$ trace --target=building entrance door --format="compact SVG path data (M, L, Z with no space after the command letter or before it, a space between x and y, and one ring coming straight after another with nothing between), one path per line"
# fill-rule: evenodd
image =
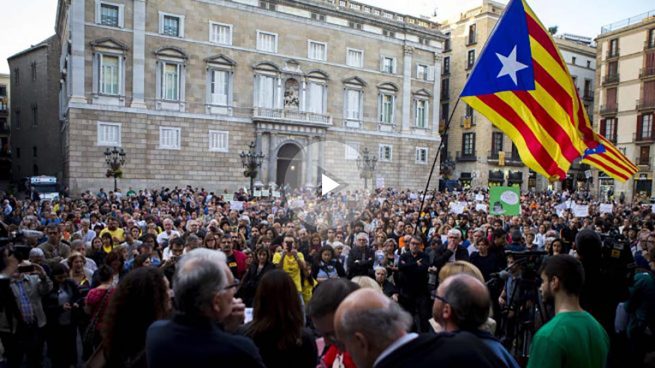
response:
M300 187L302 184L301 180L302 176L302 153L300 147L292 143L288 143L280 147L277 156L277 167L276 184L281 187L289 186L291 190Z

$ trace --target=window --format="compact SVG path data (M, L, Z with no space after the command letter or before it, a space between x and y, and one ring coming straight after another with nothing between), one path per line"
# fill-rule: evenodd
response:
M159 33L165 35L176 37L184 37L184 17L182 16L160 12L159 14L160 16L159 23L160 21L160 28Z
M31 63L31 73L32 81L36 81L37 77L37 64L35 61Z
M641 116L641 128L639 133L641 138L644 139L648 139L653 138L653 114L651 113L649 114L645 114Z
M180 142L181 128L160 127L160 140L159 149L180 149Z
M20 72L19 68L14 68L14 82L16 86L19 86L20 84Z
M394 121L394 114L395 96L391 94L385 93L384 92L379 94L379 122L386 124L392 124Z
M443 78L441 82L441 99L448 99L449 97L449 78Z
M428 102L429 101L420 99L416 100L415 119L415 126L418 128L427 128Z
M356 160L359 156L359 144L357 143L346 143L345 146L345 159L348 160Z
M115 96L120 95L122 78L121 77L121 56L104 54L98 53L98 74L99 78L98 89L98 94L113 95Z
M229 132L225 131L221 131L209 130L209 151L216 152L228 152L228 146Z
M389 57L383 57L385 56L381 57L380 67L380 71L384 73L394 74L396 69L396 62L395 58Z
M383 30L383 35L387 37L394 38L395 36L395 32L393 31L387 30Z
M473 24L469 26L469 30L467 40L467 45L472 45L476 43L477 42L476 25L477 24Z
M21 154L21 152L20 147L16 147L16 158L20 158Z
M33 164L33 174L34 176L38 176L39 174L38 166L37 164Z
M616 143L617 122L617 118L608 118L604 120L601 120L600 129L600 134L612 142Z
M618 56L618 39L612 39L611 41L610 39L609 48L608 57L613 57Z
M18 109L14 111L14 125L16 129L20 129L21 125L21 113L19 109Z
M308 58L310 59L324 61L327 59L327 44L319 42L313 41L308 41Z
M498 153L502 151L503 150L503 146L504 134L501 132L492 132L492 155L497 158Z
M33 156L34 158L38 157L37 147L35 146L33 146Z
M608 73L607 71L608 78L615 78L618 74L618 61L608 62Z
M475 133L463 133L462 140L462 155L467 157L474 156L475 154Z
M447 102L441 104L441 120L445 121L443 122L447 121L449 114L449 103Z
M357 22L349 21L348 24L349 28L355 29L357 30L361 30L362 28L362 24Z
M384 144L380 144L379 147L379 160L382 162L391 162L392 160L392 145Z
M258 107L272 109L277 106L276 101L278 78L272 76L266 75L257 75L256 78L257 87L256 88L257 102L256 106Z
M161 94L159 97L164 100L175 101L180 101L180 94L181 80L180 76L181 72L181 64L162 61L160 62L161 68Z
M443 62L443 74L446 75L450 74L450 57L444 57Z
M450 32L449 32L444 35L446 38L444 42L444 52L446 52L451 51L451 47Z
M584 98L589 99L593 98L592 83L593 82L589 79L585 79L584 84L584 89L583 93Z
M311 19L323 22L325 22L325 15L316 13L312 13L311 15Z
M416 158L415 162L418 164L427 164L428 156L428 148L418 147L416 149Z
M209 36L210 42L219 44L228 45L232 45L232 25L225 24L213 22L209 22L210 34Z
M419 64L417 65L416 74L416 78L422 80L426 80L428 79L428 75L429 69L427 65L423 65Z
M474 66L475 62L475 50L473 49L471 50L469 50L467 54L467 63L466 70L470 70Z
M269 10L276 10L276 4L272 2L268 1L260 1L259 4L260 7Z
M655 48L655 28L648 30L647 42L646 46L648 47L646 48Z
M261 31L257 31L257 49L261 51L271 52L273 53L277 53L277 41L278 35L274 33L270 33Z
M32 125L33 127L37 127L38 125L38 106L35 104L33 104L31 108L32 110Z
M587 60L587 68L591 68L591 60Z
M574 56L572 56L571 60L571 64L575 65L576 64L577 58Z
M325 84L312 81L308 82L308 102L306 107L306 111L313 113L319 114L323 114L325 111L324 103L325 99Z
M221 106L229 106L229 98L230 76L230 72L225 70L210 70L210 84L211 104Z
M121 146L121 123L115 123L97 122L97 146Z
M116 4L99 1L96 1L96 23L106 26L113 27L118 27L122 28L124 26L123 13L124 5L120 4Z
M353 67L362 68L363 66L364 54L363 50L362 50L347 48L347 53L346 64L349 66Z
M361 107L362 101L362 90L346 89L346 120L361 120L362 111Z

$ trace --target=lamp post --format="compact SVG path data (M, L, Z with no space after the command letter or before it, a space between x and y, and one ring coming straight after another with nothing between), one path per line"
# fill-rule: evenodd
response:
M360 178L364 178L365 188L363 189L367 189L368 179L372 179L376 164L378 159L374 155L370 155L369 151L366 146L358 157L356 161L358 169L360 170Z
M249 152L240 152L240 157L242 161L242 164L245 169L243 175L250 178L250 191L251 195L254 195L254 181L258 174L258 169L262 164L262 162L265 156L262 152L256 153L256 146L254 142L251 142L249 146Z
M106 174L107 177L114 177L114 192L118 191L117 190L117 178L122 177L122 172L121 167L125 164L126 160L126 154L122 148L113 147L110 151L109 147L104 151L105 159L106 163L108 167Z

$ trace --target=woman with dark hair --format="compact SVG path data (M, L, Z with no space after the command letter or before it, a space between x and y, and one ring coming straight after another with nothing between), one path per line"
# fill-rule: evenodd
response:
M152 266L152 263L150 254L140 254L134 258L134 264L133 269L137 269L143 267L148 267Z
M273 270L266 273L261 280L256 292L254 302L253 321L244 326L245 335L249 336L256 344L266 365L270 367L316 367L318 360L318 353L312 333L303 327L304 323L303 314L297 288L294 282L288 274L282 270Z
M124 274L124 258L122 253L120 249L116 249L107 254L105 260L105 264L111 268L112 274L112 285L116 286ZM96 276L97 270L93 277L93 285L98 285L98 280Z
M103 350L107 363L106 368L119 367L146 367L145 342L147 329L154 321L166 318L171 310L171 301L168 282L161 271L155 268L142 267L127 274L115 291L110 302L104 319L105 323L102 331L103 343Z
M269 249L265 247L259 247L255 252L256 257L248 268L241 282L240 287L237 293L238 297L242 298L244 304L248 307L252 307L255 294L258 284L265 273L276 268L272 263Z
M100 331L102 330L104 314L114 289L112 283L112 269L105 264L99 267L94 276L99 284L98 286L90 290L85 299L85 311L90 317L90 323L83 337L84 349L84 357L88 357L100 342Z
M76 315L83 303L83 299L75 282L68 277L68 270L65 265L58 263L52 264L51 274L51 278L53 282L53 289L43 299L43 305L46 318L48 322L46 326L46 339L48 347L48 354L54 368L61 367L69 367L77 364L77 350L76 345L77 332Z
M321 248L319 252L319 257L312 263L312 275L319 283L334 278L345 277L345 271L342 264L335 257L334 249L329 244Z
M91 242L91 246L86 252L86 257L90 258L99 266L104 264L104 260L107 254L103 250L103 240L99 237L95 237Z
M218 248L218 244L215 236L212 232L208 232L204 238L203 241L203 247L205 248L214 250Z

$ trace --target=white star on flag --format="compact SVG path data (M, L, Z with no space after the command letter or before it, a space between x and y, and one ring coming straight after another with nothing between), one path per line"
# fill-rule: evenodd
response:
M504 56L498 53L495 54L499 59L502 64L502 68L497 76L499 78L506 75L510 76L515 85L517 85L517 78L516 73L521 70L528 68L528 66L517 61L516 58L516 52L517 46L515 45L512 51L508 56Z

